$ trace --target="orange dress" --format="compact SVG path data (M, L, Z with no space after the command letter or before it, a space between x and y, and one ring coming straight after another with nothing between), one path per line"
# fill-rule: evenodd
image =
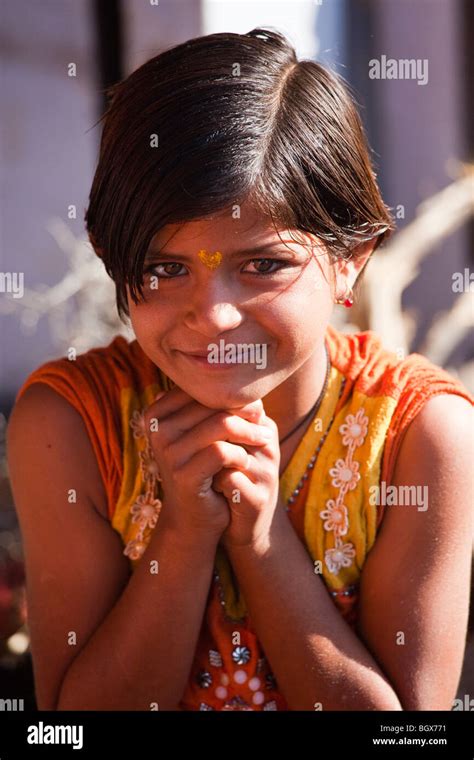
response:
M474 398L460 382L416 353L402 360L382 347L380 339L371 331L346 335L329 326L325 338L332 366L325 396L280 480L280 491L293 527L314 562L315 568L339 612L353 628L357 619L358 586L365 559L376 539L385 508L373 498L375 489L389 486L400 442L408 426L428 399L439 394L458 394L474 404ZM119 533L133 572L159 519L163 490L145 433L143 413L160 390L168 390L175 384L147 358L137 341L129 342L118 336L106 347L93 349L71 361L64 358L45 363L30 375L18 393L18 398L33 382L44 382L63 395L82 416L96 457L105 488L111 525ZM288 710L254 628L223 546L219 545L202 625L188 682L180 704L182 710Z

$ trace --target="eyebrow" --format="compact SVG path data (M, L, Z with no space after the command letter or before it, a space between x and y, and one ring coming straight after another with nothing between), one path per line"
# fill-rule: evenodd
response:
M264 244L259 246L232 252L227 254L224 254L225 258L229 258L233 259L244 255L248 255L252 254L273 248L282 247L286 245L280 241ZM145 259L146 261L157 258L172 261L178 261L185 262L190 260L188 256L178 253L166 252L152 249L147 252Z

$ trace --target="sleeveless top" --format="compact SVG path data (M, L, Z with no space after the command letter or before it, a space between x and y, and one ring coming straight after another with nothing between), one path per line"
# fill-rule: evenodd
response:
M287 507L289 520L313 561L315 569L341 615L355 629L357 618L358 586L364 562L377 537L384 510L373 497L373 487L389 487L397 454L404 432L428 399L444 393L460 395L474 404L474 398L458 380L417 353L401 359L383 347L379 337L371 331L345 335L329 325L325 337L331 365L327 389L315 417L306 430L280 481L280 493L285 504L295 492ZM33 383L42 381L58 392L79 412L87 429L107 495L108 518L120 536L133 573L159 519L163 490L145 433L143 413L159 391L174 388L174 383L147 357L136 340L129 342L119 335L106 347L92 349L71 361L65 358L49 361L30 374L18 393L17 398ZM183 710L288 710L252 624L223 546L217 545L213 577L188 683L179 706Z

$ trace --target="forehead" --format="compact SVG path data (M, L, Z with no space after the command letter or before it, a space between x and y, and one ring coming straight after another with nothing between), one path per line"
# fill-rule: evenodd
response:
M274 221L268 216L258 213L250 206L243 204L198 220L168 224L155 233L149 247L149 251L158 251L164 248L168 251L182 252L193 251L197 246L224 248L228 251L236 251L249 246L253 247L281 243L288 245L314 245L318 242L316 236L294 229L290 230Z

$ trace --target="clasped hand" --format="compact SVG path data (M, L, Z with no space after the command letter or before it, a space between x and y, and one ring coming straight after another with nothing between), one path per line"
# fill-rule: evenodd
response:
M162 515L172 526L193 536L202 531L218 535L227 547L263 545L268 541L278 502L280 453L277 424L265 414L262 401L258 400L239 408L226 411L210 409L196 401L181 389L176 387L169 391L159 395L145 412L145 428L160 474L164 494ZM152 424L158 418L158 425Z

